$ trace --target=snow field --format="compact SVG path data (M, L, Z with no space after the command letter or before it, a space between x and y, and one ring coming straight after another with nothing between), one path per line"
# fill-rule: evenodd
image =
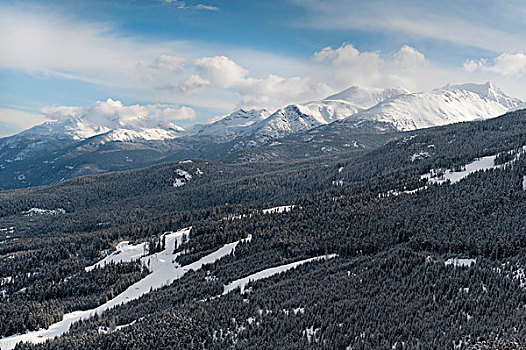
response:
M109 309L117 306L122 305L139 298L143 295L167 285L180 278L186 273L191 270L198 270L205 264L211 264L225 256L232 253L240 242L247 242L251 240L251 236L242 240L227 244L217 250L195 262L182 267L172 262L179 253L174 254L175 244L180 244L182 240L183 235L188 235L192 227L169 233L165 235L166 247L164 251L148 256L142 257L141 261L149 267L151 273L141 280L132 285L123 292L111 300L96 308L83 311L75 311L64 315L63 320L52 325L48 328L8 337L0 339L0 350L11 350L20 342L42 343L49 339L52 339L65 333L69 330L71 324L80 320L90 318L96 314L100 314Z

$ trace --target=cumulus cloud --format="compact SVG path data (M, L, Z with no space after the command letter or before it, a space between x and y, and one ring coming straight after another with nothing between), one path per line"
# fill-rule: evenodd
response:
M404 45L395 53L384 55L378 52L361 52L349 43L344 43L338 48L327 47L314 53L312 57L313 61L323 65L325 78L320 76L320 80L329 78L331 86L337 90L354 85L389 87L401 86L414 90L422 89L422 76L429 76L436 70L425 57L423 53L408 45Z
M237 88L239 94L241 99L238 105L242 107L257 108L270 106L277 108L291 103L306 102L310 100L319 99L328 95L334 91L327 85L320 82L316 82L309 78L299 77L285 78L275 75L270 75L265 78L261 79L250 78L242 82Z
M378 64L381 60L378 53L372 52L361 52L355 48L352 44L344 43L339 48L333 49L331 47L327 47L319 51L314 53L313 57L315 61L324 62L329 62L335 65L344 66L360 64L361 65L368 64L372 66Z
M405 44L400 50L393 55L395 62L405 67L414 68L426 64L426 60L425 56L414 48Z
M361 52L355 48L352 44L346 43L335 49L331 47L327 47L313 54L313 60L323 64L331 69L326 72L334 82L337 88L343 88L350 83L354 85L367 85L379 79L380 67L384 62L378 53L374 52Z
M486 59L472 60L474 59L469 60L464 63L463 67L466 72L471 73L478 71L481 71L493 73L505 76L521 76L526 74L526 54L522 53L503 53L490 62Z
M196 116L195 110L190 107L182 106L177 108L173 108L169 107L164 109L159 112L159 117L164 120L195 120Z
M212 56L199 58L185 64L182 75L174 71L165 70L158 75L170 78L169 83L164 82L157 88L168 90L173 93L181 93L187 96L193 95L207 96L218 91L229 92L236 101L235 107L256 108L277 108L290 103L294 103L321 98L334 91L328 85L314 80L308 77L291 77L287 78L274 74L270 74L262 78L252 77L249 71L227 56Z
M40 113L47 118L51 120L63 120L71 118L81 117L85 114L86 110L85 108L73 106L46 106L40 109Z
M248 71L240 66L228 57L222 56L216 56L214 57L207 57L199 59L195 62L197 72L202 79L207 81L214 86L224 88L229 88L236 85L245 80L248 73Z
M88 108L68 106L49 106L41 108L41 114L48 119L55 120L63 120L71 118L81 118L97 125L113 128L117 128L124 125L146 125L153 120L194 120L196 115L195 111L192 108L185 106L178 107L166 104L132 105L126 106L122 102L117 100L108 99L105 101L98 101Z

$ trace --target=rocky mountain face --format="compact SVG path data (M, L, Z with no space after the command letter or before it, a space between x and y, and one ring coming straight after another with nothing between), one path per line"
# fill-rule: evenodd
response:
M0 139L0 189L7 189L47 184L74 177L143 167L161 162L195 158L234 162L288 160L366 151L382 145L400 132L466 121L491 118L525 106L523 101L510 97L488 82L483 84L448 85L430 92L411 93L403 89L387 89L352 87L322 100L290 105L273 112L263 109L237 110L230 114L216 118L209 122L184 129L139 106L124 108L120 102L109 99L98 103L89 109L69 107L53 114L58 120L42 124L13 136Z

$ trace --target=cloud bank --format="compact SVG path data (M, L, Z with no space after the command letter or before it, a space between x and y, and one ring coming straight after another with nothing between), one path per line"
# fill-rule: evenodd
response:
M198 113L203 110L219 115L240 107L274 109L288 104L320 99L354 85L382 87L403 87L411 91L425 91L448 83L481 82L491 80L509 93L525 97L526 54L522 51L526 45L526 39L486 25L482 28L474 24L471 14L465 18L447 14L448 9L436 9L438 5L422 4L410 7L407 2L382 1L383 6L374 6L368 1L356 1L352 12L347 2L338 0L311 0L298 3L307 13L303 24L323 30L358 28L373 31L391 31L466 45L481 47L492 52L483 58L473 57L456 67L444 67L429 58L423 46L402 44L391 50L364 50L348 41L335 46L315 47L301 58L231 46L217 46L213 44L194 41L156 40L123 35L110 24L88 21L52 13L20 11L0 4L0 49L0 69L22 71L35 76L51 76L66 81L70 80L83 82L99 87L111 97L117 99L141 101L142 106L113 106L119 115L136 112L167 120L203 120ZM57 119L80 111L76 110L46 108L44 116L26 115L27 123L16 120L17 110L5 111L1 121L22 128L52 117ZM202 10L214 11L213 5L194 5ZM171 1L167 6L190 6L177 1ZM433 15L435 10L443 14L438 17ZM86 114L93 106L81 110Z
M107 126L117 127L120 125L135 124L152 119L157 120L175 121L182 120L194 120L196 115L192 108L184 106L178 107L162 104L138 105L140 104L126 106L120 101L108 99L105 101L97 101L91 107L87 108L71 106L47 106L42 108L40 112L47 120L63 120L71 118L82 118L96 124Z
M488 72L506 76L514 76L519 77L526 74L526 54L522 53L503 53L492 60L482 59L477 60L471 59L466 62L463 67L465 71L472 73L477 71Z

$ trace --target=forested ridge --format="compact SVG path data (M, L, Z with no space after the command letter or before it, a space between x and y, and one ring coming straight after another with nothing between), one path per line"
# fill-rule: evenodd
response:
M178 260L183 266L226 244L251 235L251 242L238 244L235 253L199 270L192 271L174 283L98 316L73 325L70 334L40 345L18 345L17 349L183 349L266 348L295 349L481 349L484 343L520 342L526 340L526 220L526 191L522 185L526 170L526 156L515 157L526 143L526 111L516 111L496 119L452 125L409 133L359 158L323 157L288 164L258 163L231 165L202 161L164 164L145 169L74 179L46 187L0 192L0 245L0 279L3 336L45 327L59 319L63 313L99 304L148 273L136 263L113 265L87 272L83 269L105 256L119 240L156 241L163 232L193 226L188 240L180 247ZM499 165L516 159L506 167L473 174L456 184L432 185L419 177L432 169L459 168L479 157L498 154ZM306 264L283 274L251 283L246 294L237 291L219 297L225 284L263 269L307 258L333 253L339 255L334 259ZM66 213L29 216L23 213L32 208L64 209ZM282 204L295 204L290 211L266 215L260 209ZM183 186L173 187L178 168L193 175ZM411 190L428 186L412 194L389 195L390 190ZM447 262L455 258L471 259L470 267ZM113 330L116 325L131 325L112 332L99 332L100 327Z

